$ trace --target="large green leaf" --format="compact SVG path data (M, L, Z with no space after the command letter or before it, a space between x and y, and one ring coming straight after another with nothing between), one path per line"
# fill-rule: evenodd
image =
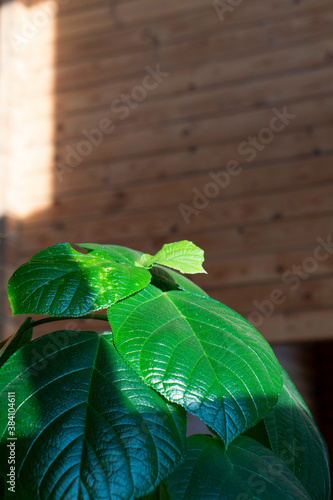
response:
M81 316L93 311L105 308L145 287L150 282L151 274L145 269L115 262L104 252L94 251L88 254L83 254L74 250L68 243L56 245L36 254L31 260L18 268L9 281L8 290L8 295L14 314L48 314L54 316Z
M315 423L311 414L286 372L283 370L283 388L279 397L277 405L272 408L265 419L265 424L272 448L276 455L280 457L307 489L314 500L328 500L330 496L330 472L327 448L319 430Z
M167 480L167 487L170 500L301 500L312 500L301 484L291 472L288 467L268 449L250 438L241 436L234 441L226 452L220 439L205 435L195 435L188 438L188 449L186 459Z
M150 267L155 264L160 264L178 270L183 273L193 274L200 273L206 273L202 266L204 259L204 251L189 241L184 240L182 241L176 242L164 245L160 251L153 256L149 254L143 254L139 263L145 267Z
M164 291L175 289L181 289L196 294L208 296L203 290L186 277L171 269L165 267L161 265L155 264L149 270L152 275L152 284ZM129 248L115 245L89 244L79 244L78 246L90 252L93 251L102 251L108 254L110 258L118 262L136 266L140 260L143 253Z
M114 349L110 332L100 335L94 332L79 332L61 331L45 336L27 345L16 352L0 371L0 433L1 439L0 470L7 472L8 442L7 415L8 393L15 393L16 419L16 495L12 497L19 500L54 500L58 499L79 500L130 500L149 493L171 472L183 457L185 444L185 416L182 408L168 403L154 391L145 385Z
M180 404L207 424L228 444L239 435L262 419L276 402L282 386L282 379L280 366L268 344L253 327L238 314L216 301L211 299L181 291L162 292L151 284L137 294L108 309L108 315L114 334L116 347L124 358L147 383L162 394L169 400Z

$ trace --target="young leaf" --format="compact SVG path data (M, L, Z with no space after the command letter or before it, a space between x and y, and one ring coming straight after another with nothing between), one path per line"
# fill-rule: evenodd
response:
M191 242L186 240L183 241L177 242L164 245L160 251L154 256L147 254L143 254L139 263L144 267L150 268L153 264L160 264L177 270L183 273L189 274L202 273L206 273L202 266L204 259L204 251Z
M11 336L3 347L0 352L0 367L21 347L30 342L33 334L33 328L28 328L33 318L28 317L20 327L16 333Z
M130 499L149 494L168 475L173 471L183 457L185 448L185 416L182 408L168 403L154 391L145 385L114 349L111 333L61 331L42 337L17 351L0 371L0 470L7 475L10 437L7 427L8 394L15 394L15 413L16 493L12 496L18 500L55 498L102 500Z
M68 243L56 245L38 253L28 262L19 267L10 279L8 286L8 294L11 306L14 314L46 314L54 316L81 316L93 311L105 308L145 287L151 280L151 274L145 269L115 262L109 257L107 253L94 251L88 254L83 254L73 249Z
M280 366L268 344L252 326L238 314L216 301L205 297L180 291L163 292L149 284L145 289L109 309L108 316L114 335L115 345L122 356L147 383L171 401L181 404L188 411L196 415L209 426L228 444L239 435L262 419L276 402L282 386L282 379Z
M226 452L220 439L205 435L195 435L188 438L188 449L186 458L177 469L167 480L167 488L170 500L201 500L205 499L216 500L312 500L301 484L281 460L269 450L250 438L241 436L234 441Z
M175 289L180 289L197 294L207 296L207 293L186 277L170 269L157 264L152 266L149 270L152 275L152 283L157 287L165 291ZM117 262L135 266L139 265L140 260L144 253L124 247L115 245L87 244L79 244L78 246L90 252L93 251L102 251L108 254L110 258Z
M283 387L276 406L271 409L264 421L273 451L291 470L309 492L313 500L328 500L330 496L330 469L327 448L319 430L315 423L311 414L286 372L283 370Z

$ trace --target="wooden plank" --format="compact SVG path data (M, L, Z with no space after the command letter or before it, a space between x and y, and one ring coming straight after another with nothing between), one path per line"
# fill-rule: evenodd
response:
M215 33L221 33L222 29L221 21L217 15L212 15L211 5L207 5L204 9L195 10L192 8L180 15L164 18L137 26L127 28L117 23L116 12L112 13L116 24L112 29L103 30L103 25L97 33L91 32L92 26L87 26L87 30L79 37L71 38L70 29L66 39L66 43L59 43L66 31L66 23L60 18L58 22L59 28L57 54L57 64L67 61L73 61L98 56L126 51L136 52L140 50L145 50L150 48L154 50L190 39L201 37L209 38ZM232 16L227 18L223 24L223 32L226 36L231 31L248 28L252 22L258 24L258 16L262 15L261 9L256 8L260 0L255 0L252 4L251 14L244 19L245 25L240 25L234 22ZM326 8L330 10L331 6L325 0L322 8L313 10L308 8L298 13L297 20L310 14L312 19L316 19L315 30L321 29L320 25L326 21L322 18ZM44 37L43 44L34 45L34 51L32 55L34 64L38 64L38 60L48 48L49 43ZM265 23L270 23L280 19L280 13L270 10L270 15L265 17ZM288 2L284 1L286 8L290 9ZM76 20L71 16L71 22L76 24ZM81 27L83 19L78 19ZM280 22L280 33L283 27ZM60 8L59 15L64 11ZM270 36L275 37L274 32Z
M314 36L330 35L332 31L332 11L328 12L321 23L315 23L312 16L300 20L291 18L286 21L258 29L257 26L231 33L226 35L222 32L203 40L202 38L177 43L169 47L162 47L158 52L158 61L165 71L173 72L185 66L201 64L222 57L226 62L238 57L252 56L254 51L264 51L269 52L293 43L305 42L310 39L315 41ZM123 78L144 71L145 66L157 64L155 50L150 50L138 53L95 57L90 60L80 60L57 67L57 89L63 89L95 83L107 78L111 81L115 79ZM39 71L39 77L37 82L31 82L31 88L35 92L50 84L54 74L42 66L32 68ZM288 37L284 30L288 28ZM274 38L271 38L273 32Z
M302 342L325 341L333 339L333 316L331 310L316 309L310 310L307 307L304 311L296 312L289 314L276 314L264 320L263 324L259 328L260 333L271 343L281 344L280 343Z
M186 92L190 89L197 89L211 86L255 79L284 72L302 70L313 68L326 64L333 52L333 39L325 39L320 41L309 40L299 45L277 50L251 55L247 54L242 58L238 58L224 62L222 58L204 61L199 65L192 66L186 65L172 72L154 91L154 96L175 95ZM29 83L26 90L33 108L25 107L26 114L32 113L35 117L45 115L43 108L44 99L48 104L50 95L57 95L53 106L55 113L61 113L72 110L86 107L103 106L111 105L112 101L123 93L130 93L136 85L141 84L146 73L143 65L138 74L114 79L115 74L95 82L90 86L82 88L78 85L75 89L61 89L51 74L49 83L53 89L52 93L44 84L39 86L38 91ZM161 66L161 72L167 69ZM156 61L151 67L156 68Z
M124 23L136 23L156 19L170 15L180 14L185 11L203 6L207 6L212 9L212 14L216 14L213 6L210 0L183 0L181 3L176 0L169 0L167 3L162 0L138 0L134 1L118 3L117 8L118 18ZM279 15L289 15L298 14L303 10L329 4L328 0L320 4L318 0L306 0L298 4L291 4L286 1L276 0L263 3L258 2L254 3L245 2L236 8L234 14L232 22L243 22L250 17L255 15L260 19L264 19L270 16L273 12Z
M21 180L26 186L30 185L33 194L36 181L43 182L47 179L53 182L55 192L86 188L85 179L89 186L100 185L111 182L115 185L123 183L143 181L153 179L161 179L173 175L180 176L190 173L204 172L208 169L224 169L229 160L236 160L242 165L247 164L246 159L238 152L239 140L224 144L219 143L203 146L198 145L174 152L163 151L158 154L135 156L129 159L113 159L111 163L85 160L70 172L63 171L57 158L55 164L49 160L55 153L48 149L31 152L29 158L26 149L13 163L11 171L11 184L15 186L20 185ZM332 150L332 140L333 126L329 125L307 127L298 131L282 133L265 149L261 151L254 163L266 161L279 160L308 155L318 155ZM178 166L182 165L181 171Z
M305 250L270 254L250 255L243 257L212 260L205 260L204 267L209 275L195 275L190 278L209 293L220 293L221 297L224 292L228 298L228 291L234 289L238 290L238 287L255 283L280 283L283 276L287 273L287 278L295 276L295 266L301 265L309 256L311 257L318 243ZM317 261L318 266L311 274L312 277L323 277L333 273L333 257L321 261ZM216 290L220 287L220 291Z
M79 136L83 129L90 130L96 127L101 120L107 118L113 121L114 125L118 128L131 125L140 128L151 124L190 118L195 118L213 113L220 109L223 114L237 112L241 108L271 107L298 100L306 97L313 98L317 95L332 92L333 62L314 70L294 74L280 75L266 80L235 84L223 87L193 91L179 96L173 96L161 100L151 99L136 105L136 109L127 110L119 101L115 111L111 110L111 106L103 110L99 109L77 114L67 114L58 118L55 125L55 131L46 125L52 117L34 120L32 124L27 127L26 134L33 140L39 143L53 141L67 140L72 137Z
M219 57L223 54L228 58L232 59L234 54L245 50L248 51L259 50L267 47L271 50L285 44L297 43L298 40L305 40L310 36L320 36L332 33L333 19L333 9L321 12L320 17L311 15L296 18L290 17L286 19L268 22L258 28L257 22L254 26L237 30L227 33L223 31L210 35L203 39L201 36L194 40L181 42L162 48L159 52L161 64L170 68L176 59L178 64L182 63L186 64L197 63L208 58Z
M269 127L271 119L275 116L272 109L258 109L239 113L228 116L220 115L198 120L186 120L172 124L161 124L152 128L135 131L127 130L125 126L120 130L116 130L96 148L90 147L89 161L100 161L111 160L129 155L145 154L184 148L218 142L225 143L237 140L241 143L250 136L257 135L261 129ZM285 108L288 114L294 118L289 120L288 131L307 126L332 123L333 113L333 97L325 97L303 102L291 103ZM58 162L64 164L70 147L75 150L84 136L79 140L67 142L58 146L57 151ZM33 150L30 155L34 155Z
M246 227L216 228L210 231L178 230L173 231L170 225L164 228L164 219L159 220L161 228L159 233L153 232L154 226L150 227L151 213L146 213L146 230L136 227L137 232L135 236L127 232L127 227L117 227L112 217L100 214L96 217L86 217L82 220L52 222L42 227L30 228L24 225L22 229L21 238L22 257L62 241L67 241L73 244L80 242L89 242L118 244L128 246L153 254L159 250L164 243L185 239L189 239L205 250L206 258L229 258L257 252L272 252L276 253L288 250L296 250L308 245L313 246L318 237L327 238L332 229L332 215L323 215L293 220L254 224ZM133 217L133 227L136 221Z
M65 17L69 15L71 16L77 11L82 11L86 9L90 11L91 10L97 8L102 8L109 3L105 0L71 0L61 5L61 10L59 13L59 17ZM41 0L33 0L39 2Z
M229 307L239 312L249 320L253 317L258 319L267 317L278 311L286 311L291 312L298 309L329 307L333 307L332 290L333 292L333 278L327 276L321 279L300 279L296 284L296 278L292 283L289 275L286 279L287 283L280 281L270 284L252 285L236 287L232 287L227 289L209 289L209 296L223 303ZM309 275L308 272L303 275Z
M98 189L110 182L114 186L124 183L128 184L153 180L165 180L190 175L195 177L186 177L193 186L205 182L202 174L206 175L213 169L222 170L229 159L236 159L243 167L247 164L237 151L237 143L226 146L215 146L177 153L151 157L124 162L114 163L110 165L96 165L92 167L79 167L70 174L63 176L62 183L56 178L54 184L54 192L58 193L85 189L87 185ZM330 138L333 131L333 126L326 129L322 128L319 132L314 134L307 132L280 136L271 148L266 148L258 158L260 163L280 160L278 167L278 172L288 170L293 177L295 172L303 171L303 177L295 180L297 184L306 183L311 171L315 168L318 182L331 166L331 157L317 157L303 158L301 164L294 161L288 161L288 157L311 154L317 150L323 153L327 148L331 148ZM36 173L39 177L42 172L28 171L26 176L22 178L25 183L30 179L36 183ZM316 142L318 134L322 142ZM281 164L286 161L286 168ZM17 183L22 179L16 177ZM181 172L178 165L182 165ZM275 178L280 179L279 174Z
M196 37L200 34L205 34L221 30L221 23L218 17L213 15L210 8L205 7L204 9L186 11L181 15L160 19L156 22L148 22L138 26L125 27L117 21L115 12L115 26L110 30L101 29L94 32L86 31L79 37L67 39L65 44L60 43L57 49L57 63L68 61L72 61L78 58L86 58L107 53L136 52L143 49L154 48L184 40L189 37ZM43 44L37 44L33 56L35 60L40 58L51 42L44 38ZM234 29L231 24L230 29Z
M287 175L287 179L281 180L280 175L270 177L270 169L261 169L261 176L268 179L264 181L255 178L252 171L248 171L244 181L241 172L236 179L230 179L229 190L224 189L215 182L213 191L218 193L209 204L209 198L203 196L207 201L208 206L197 215L192 215L187 218L186 222L200 229L226 225L245 224L253 222L308 215L333 211L333 183L326 182L323 186L312 186L306 189L289 190L292 185L289 181L291 175ZM72 193L68 196L58 197L51 201L47 209L30 215L28 224L61 220L89 215L117 213L121 212L135 214L138 210L153 211L172 208L171 218L175 217L178 203L182 202L193 208L193 200L199 197L193 193L193 186L199 193L204 193L207 185L212 181L212 177L205 177L201 183L196 182L194 186L188 179L171 181L158 184L152 184L115 190L111 188L100 190L98 196L90 190L89 194L78 194ZM243 195L241 199L225 201L230 192ZM196 202L202 206L205 201ZM249 197L249 192L256 194ZM324 178L330 175L328 171ZM273 182L278 178L277 183Z
M103 30L110 30L115 28L116 21L113 15L113 6L105 2L88 9L79 9L62 16L65 6L57 3L49 5L39 2L38 4L24 8L24 14L23 23L21 23L22 28L18 27L18 36L25 27L24 19L37 28L34 31L34 35L28 38L28 42L25 47L33 51L35 46L41 44L45 44L50 46L77 37L84 37L92 33L97 33ZM50 30L51 23L56 24L56 30ZM39 28L42 18L46 24Z
M82 124L86 124L86 129L94 128L106 115L119 129L122 125L139 127L146 126L151 124L209 115L219 109L225 114L236 112L241 108L247 108L270 107L287 104L293 99L295 101L306 98L313 98L332 91L333 65L317 73L313 71L309 74L305 74L283 78L279 78L273 82L254 83L246 85L236 85L231 89L224 89L212 90L198 94L194 93L180 97L168 99L159 102L151 101L129 114L125 121L123 119L123 111L119 115L119 106L118 113L113 112L92 114L73 118L69 117L57 120L57 127L56 140L62 140L79 135L82 131ZM41 128L47 131L46 127ZM45 138L49 139L46 133ZM36 126L40 126L37 121ZM40 137L41 142L44 137Z
M319 236L326 240L327 236L331 234L332 220L332 214L310 217L301 219L273 222L266 224L254 224L251 226L242 226L225 229L220 230L216 228L212 231L200 232L197 233L189 231L176 235L182 237L179 239L189 239L199 246L204 249L207 256L228 255L247 252L266 251L270 250L275 252L279 252L286 248L299 248L304 245L313 244ZM174 235L163 238L155 238L153 243L149 242L142 242L146 247L153 248L160 247L162 242L170 242L174 240Z
M77 0L72 0L66 4L60 5L57 14L58 23L63 26L61 41L71 41L73 32L69 26L80 26L79 30L80 36L86 36L90 33L97 34L110 31L110 26L105 26L101 22L100 27L93 22L89 25L88 16L94 17L94 12L108 12L104 9L108 8L117 27L133 29L133 25L139 25L143 30L147 25L153 28L154 32L162 35L166 31L165 36L170 36L174 30L186 32L186 28L194 33L201 29L205 19L205 12L215 24L221 27L222 23L217 14L212 3L207 0L198 0L194 3L190 1L171 7L167 16L163 15L156 18L136 15L134 19L124 17L122 10L124 6L123 2L117 5L109 5L105 1ZM324 8L330 4L325 0L307 0L296 6L288 4L288 0L282 0L278 3L274 0L267 0L263 8L259 1L254 0L249 7L246 3L236 10L238 16L226 15L222 25L225 30L229 25L239 24L288 15L301 15L305 12L312 10L316 13L320 8ZM48 43L54 41L47 29L39 33L38 42ZM34 5L40 9L40 2L29 2L29 7ZM206 29L211 30L211 22ZM122 29L118 29L116 34L120 34ZM31 42L36 45L35 37ZM106 15L106 19L110 18L110 14ZM166 24L170 30L165 29Z

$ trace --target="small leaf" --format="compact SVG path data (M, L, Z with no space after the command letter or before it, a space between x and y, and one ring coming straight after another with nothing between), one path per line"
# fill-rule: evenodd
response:
M169 400L182 405L188 411L196 415L209 426L228 444L239 435L262 419L276 402L282 386L282 379L280 366L268 344L254 328L238 314L216 301L209 298L180 291L163 292L149 284L145 289L108 309L108 316L114 335L114 342L121 355L148 384Z
M55 245L37 254L28 262L20 266L10 279L8 286L8 294L11 306L14 314L48 314L54 316L81 316L93 311L105 308L145 287L151 281L151 276L148 270L130 265L118 263L109 257L107 253L94 251L88 254L82 254L73 249L69 243Z
M311 414L286 372L283 370L283 387L276 406L271 409L264 421L273 451L291 470L309 492L313 500L328 500L330 496L330 471L327 447Z
M28 328L33 318L28 317L20 327L17 332L10 337L0 352L0 367L21 347L30 342L33 334L33 328Z
M145 385L114 349L111 333L61 331L44 336L18 350L0 370L0 471L8 474L8 445L10 441L7 426L8 393L15 393L15 413L16 490L14 498L20 500L36 499L105 500L131 499L148 494L155 489L162 480L173 471L183 457L185 450L185 414L181 407L166 402L157 393Z
M177 270L183 273L189 274L202 273L206 273L202 266L204 259L204 251L191 242L186 240L182 241L168 244L165 244L159 252L154 256L147 254L143 254L139 263L144 267L150 268L153 264L160 264Z
M152 275L152 284L164 291L176 289L180 289L200 295L208 296L207 293L186 277L172 270L160 265L153 265L149 270ZM93 251L102 251L108 254L110 258L117 262L135 266L137 266L143 254L144 253L129 248L115 245L89 244L79 244L78 246L90 252Z
M281 460L274 455L271 451L250 438L241 436L234 441L226 452L220 439L205 435L195 435L188 438L188 449L186 458L172 475L167 480L167 488L170 500L230 500L312 500L301 484Z

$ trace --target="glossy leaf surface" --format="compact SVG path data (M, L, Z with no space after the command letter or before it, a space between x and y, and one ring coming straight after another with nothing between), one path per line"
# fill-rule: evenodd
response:
M0 371L0 432L1 440L0 467L3 472L7 467L8 446L7 411L8 393L15 393L16 417L16 498L20 500L34 499L109 500L130 500L149 493L172 471L182 458L185 444L185 416L182 408L165 402L157 393L145 385L119 355L113 346L111 334L106 333L62 331L47 335L27 345L15 353Z
M56 245L36 254L31 260L18 268L9 281L8 290L8 295L14 314L47 314L53 316L81 316L93 311L105 308L145 287L150 282L151 276L147 270L116 262L110 259L106 253L94 251L88 254L83 254L73 249L68 243Z
M204 251L191 242L186 240L175 242L176 243L165 244L160 251L153 256L147 254L141 255L140 264L145 267L150 267L155 264L160 264L187 274L206 273L202 266L204 259Z
M157 287L164 291L171 290L181 289L188 292L206 296L208 296L206 292L199 287L189 279L173 270L157 264L152 266L149 270L152 276L152 283ZM114 245L90 244L79 244L78 246L90 252L93 251L101 251L107 253L109 257L117 262L126 264L136 266L140 260L143 253L126 247Z
M281 369L269 345L252 326L239 315L215 300L181 291L164 292L150 285L143 290L108 309L108 316L114 335L115 345L123 357L146 382L169 400L180 404L212 428L227 444L262 419L276 402L282 386Z

